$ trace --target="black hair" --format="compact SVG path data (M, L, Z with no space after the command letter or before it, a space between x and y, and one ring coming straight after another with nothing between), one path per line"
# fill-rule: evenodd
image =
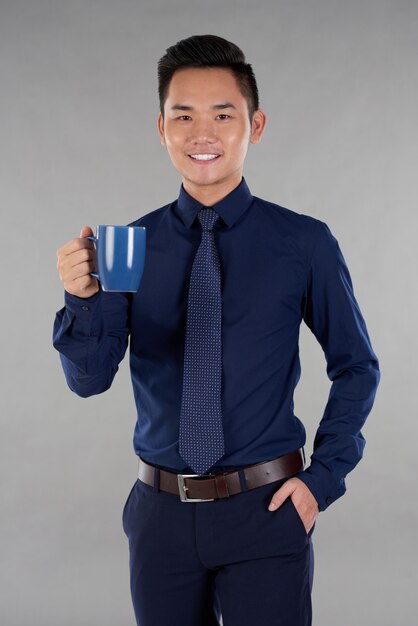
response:
M243 51L235 44L219 36L207 34L208 35L194 35L180 41L167 49L165 54L158 62L158 91L161 114L164 118L164 105L167 97L170 82L176 70L183 68L197 67L201 68L210 67L218 67L229 68L235 77L240 91L247 101L249 117L251 122L255 110L259 108L259 98L257 84L251 64L247 63Z

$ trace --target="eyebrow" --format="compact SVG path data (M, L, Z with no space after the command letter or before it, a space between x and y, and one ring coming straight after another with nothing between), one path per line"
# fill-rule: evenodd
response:
M212 105L211 108L216 110L230 108L237 110L235 106L232 103L228 102L224 102L226 103L221 103ZM177 110L188 111L193 110L193 107L189 105L175 104L171 107L171 110Z

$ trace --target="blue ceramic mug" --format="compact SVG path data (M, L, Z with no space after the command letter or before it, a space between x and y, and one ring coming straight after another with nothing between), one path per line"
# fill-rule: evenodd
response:
M96 237L88 236L87 238L95 243L98 273L91 272L92 276L100 281L103 291L110 292L136 292L139 287L143 272L145 259L146 237L146 228L133 226L97 225Z

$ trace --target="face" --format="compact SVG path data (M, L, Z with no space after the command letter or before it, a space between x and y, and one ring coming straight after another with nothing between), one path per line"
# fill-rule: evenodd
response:
M164 108L164 119L160 112L158 119L158 128L162 145L166 146L173 165L181 176L185 189L195 197L199 198L203 195L225 195L239 184L242 178L243 166L249 143L259 143L265 124L265 114L259 109L254 113L252 123L249 121L247 101L240 91L234 76L227 68L188 68L175 71L171 80Z

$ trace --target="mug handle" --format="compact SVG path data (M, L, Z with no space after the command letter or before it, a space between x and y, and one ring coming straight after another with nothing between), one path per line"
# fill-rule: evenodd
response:
M93 236L88 236L84 238L91 240L95 243L93 244L97 244L97 238ZM92 272L90 272L90 275L95 278L99 280L99 276L98 273Z

